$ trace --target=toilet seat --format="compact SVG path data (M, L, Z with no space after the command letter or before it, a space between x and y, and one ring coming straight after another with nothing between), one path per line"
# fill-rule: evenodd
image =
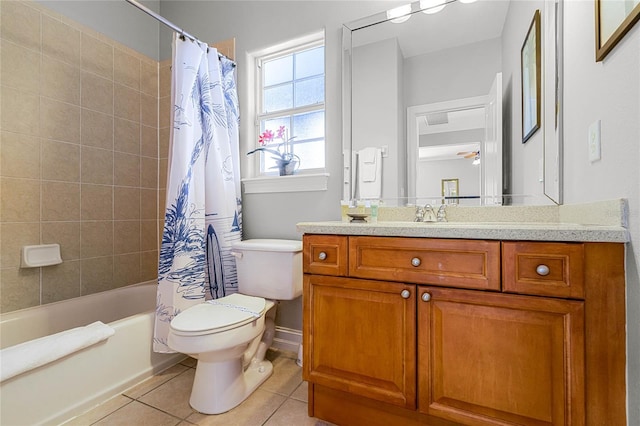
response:
M254 321L264 314L267 301L263 298L235 293L225 297L204 302L187 309L174 317L170 324L171 331L177 335L188 336L194 336L219 333L245 325Z

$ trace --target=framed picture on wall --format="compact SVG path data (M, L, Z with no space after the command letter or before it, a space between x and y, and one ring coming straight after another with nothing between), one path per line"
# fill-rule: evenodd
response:
M540 11L536 10L522 47L521 52L521 76L522 118L522 143L524 143L540 128L541 120L541 50Z
M640 18L640 0L595 0L595 14L596 20L595 24L596 44L596 62L602 61L605 57L635 24Z

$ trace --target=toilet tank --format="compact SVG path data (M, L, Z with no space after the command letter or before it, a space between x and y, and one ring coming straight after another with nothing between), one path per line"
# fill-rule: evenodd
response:
M289 300L299 297L302 293L302 242L293 240L261 239L253 239L233 243L232 252L236 260L238 279L238 291L243 294L277 300Z

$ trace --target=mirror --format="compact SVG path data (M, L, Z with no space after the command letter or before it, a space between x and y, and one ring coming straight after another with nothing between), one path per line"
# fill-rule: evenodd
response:
M388 205L418 204L425 202L442 202L440 186L442 180L459 178L459 204L494 204L527 203L532 197L537 201L545 197L556 203L561 203L562 65L561 23L561 0L514 1L504 0L480 0L469 4L449 0L442 11L432 14L423 13L419 2L411 3L411 10L399 18L384 12L345 24L343 30L343 94L344 200L363 198L359 196L358 152L376 147L382 154L381 198ZM542 127L524 144L514 136L521 132L520 67L520 49L536 9L542 14L543 76ZM466 112L480 112L465 125L458 118ZM458 167L468 169L477 157L479 161L473 172L456 171ZM476 151L477 155L466 157L462 154Z

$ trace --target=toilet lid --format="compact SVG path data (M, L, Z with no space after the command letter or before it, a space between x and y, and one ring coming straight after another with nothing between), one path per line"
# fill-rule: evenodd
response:
M225 297L204 302L189 308L182 312L172 319L170 326L172 330L183 333L197 333L222 331L225 329L233 328L253 321L263 315L265 308L265 299L258 297L249 296L235 293Z

